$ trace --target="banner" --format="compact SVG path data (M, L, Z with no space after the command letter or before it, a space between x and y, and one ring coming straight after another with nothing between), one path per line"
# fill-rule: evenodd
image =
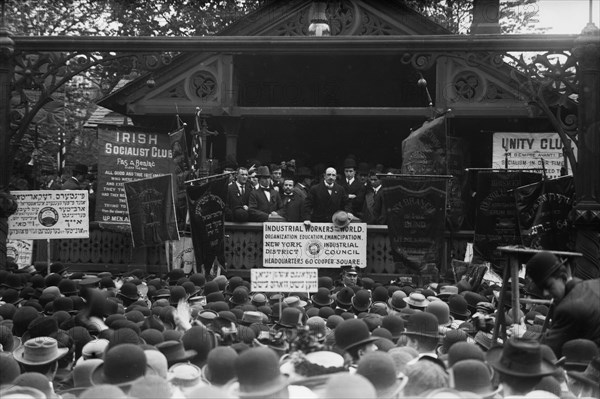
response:
M333 223L312 223L308 229L301 223L272 223L264 222L263 227L263 266L268 267L303 267L338 268L344 265L351 265L363 268L367 267L366 260L367 225L363 223L352 223L344 229L335 229Z
M402 143L402 174L437 174L441 175L447 173L446 158L446 130L445 117L441 116L431 121L427 121L418 129L412 132Z
M165 134L152 133L145 129L127 126L123 127L100 125L98 129L98 143L99 147L98 166L98 186L96 210L96 220L99 222L125 224L129 223L125 193L123 185L124 182L154 177L170 173L172 153L169 142L169 137Z
M124 183L132 237L134 247L153 246L172 240L179 240L179 235L175 213L172 182L171 174L157 177L138 180Z
M187 192L192 238L197 267L204 265L207 270L212 266L215 259L217 259L221 265L225 265L224 242L224 211L227 192L227 187L229 180L229 175L224 176L208 181L198 186L188 186L186 190Z
M574 180L572 176L564 176L559 178L547 180L517 188L514 193L522 242L526 247L558 251L574 251L574 231L572 223L569 219L569 214L573 207L575 199L575 191Z
M251 270L251 292L300 292L304 293L317 292L318 288L318 269L269 269L255 268Z
M425 179L406 177L395 177L383 179L383 193L388 215L388 228L394 261L400 263L400 265L418 273L435 273L439 271L438 266L442 264L446 205L446 179Z
M466 220L466 206L463 196L468 194L467 184L468 180L466 171L468 151L466 149L466 141L460 138L447 136L447 154L446 158L447 164L447 174L453 176L449 180L448 185L447 202L448 200L447 226L449 230L454 231L460 230L463 226Z
M9 227L8 239L47 239L70 238L89 238L89 207L87 190L51 190L31 191L11 191L18 203L18 208L16 213L9 217L8 221Z
M185 134L185 130L183 127L169 134L169 138L172 156L171 171L174 179L176 211L178 226L184 227L187 215L187 203L185 187L185 181L192 179L191 175L191 171Z
M32 265L33 251L33 240L21 240L17 239L13 240L9 239L6 244L7 248L7 260L11 260L17 264L19 269L23 269Z
M180 237L179 241L171 241L169 244L169 256L167 260L169 261L169 270L178 269L183 269L186 274L195 273L197 272L196 263L194 253L193 245L191 237Z
M541 159L543 159L547 177L557 177L561 176L561 168L565 167L566 174L569 174L569 164L565 161L565 157L563 153L563 144L558 133L550 133L498 132L493 134L493 145L492 168L499 169L507 168L510 169L523 169L542 168L542 164Z
M521 238L519 233L513 189L532 183L542 180L542 174L512 171L507 172L497 171L480 171L477 175L477 182L475 200L476 213L473 248L474 252L474 262L479 263L483 260L492 263L492 267L502 268L506 265L505 256L495 249L500 246L521 245Z

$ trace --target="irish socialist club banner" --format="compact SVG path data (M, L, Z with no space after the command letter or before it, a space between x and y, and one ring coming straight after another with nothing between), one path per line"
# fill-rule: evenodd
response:
M202 264L207 270L211 268L215 259L219 261L221 265L225 265L224 244L224 212L227 189L227 185L230 177L226 175L215 179L205 182L200 185L187 187L188 204L193 244L196 261L196 264L199 268Z
M98 128L98 142L99 146L98 167L98 187L96 211L96 220L100 222L127 225L129 221L126 198L123 183L130 181L154 177L170 173L172 153L170 147L168 135L158 133L135 127L121 127L104 125Z

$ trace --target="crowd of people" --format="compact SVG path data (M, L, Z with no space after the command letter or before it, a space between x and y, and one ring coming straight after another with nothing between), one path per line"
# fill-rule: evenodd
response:
M439 398L599 398L600 392L600 280L578 280L570 276L569 266L549 252L540 252L526 263L527 280L517 282L521 296L536 299L518 307L519 320L515 320L509 294L503 308L498 308L502 287L485 280L432 283L424 287L392 281L376 281L352 266L343 267L338 278L320 276L316 293L281 293L253 292L251 282L238 276L218 276L208 280L202 273L187 274L178 268L158 277L137 269L117 277L108 272L93 274L71 272L60 263L52 264L48 273L31 268L0 271L0 397L5 398ZM503 319L505 325L494 328Z

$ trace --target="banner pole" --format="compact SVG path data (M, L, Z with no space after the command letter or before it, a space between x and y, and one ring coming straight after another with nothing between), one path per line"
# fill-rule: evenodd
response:
M47 275L50 275L51 266L50 268L51 262L51 240L49 239L47 239Z

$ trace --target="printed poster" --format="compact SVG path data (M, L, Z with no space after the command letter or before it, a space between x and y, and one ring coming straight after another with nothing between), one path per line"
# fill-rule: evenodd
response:
M18 203L18 208L16 213L9 217L8 221L9 227L8 239L48 239L71 238L89 238L89 206L87 190L26 190L24 191L11 191Z
M363 223L351 223L348 227L341 229L336 229L332 223L312 223L310 227L306 228L303 223L287 223L277 222L273 223L265 222L263 226L263 266L268 267L290 267L301 268L306 267L329 268L338 268L344 265L351 265L362 268L366 267L367 224Z

